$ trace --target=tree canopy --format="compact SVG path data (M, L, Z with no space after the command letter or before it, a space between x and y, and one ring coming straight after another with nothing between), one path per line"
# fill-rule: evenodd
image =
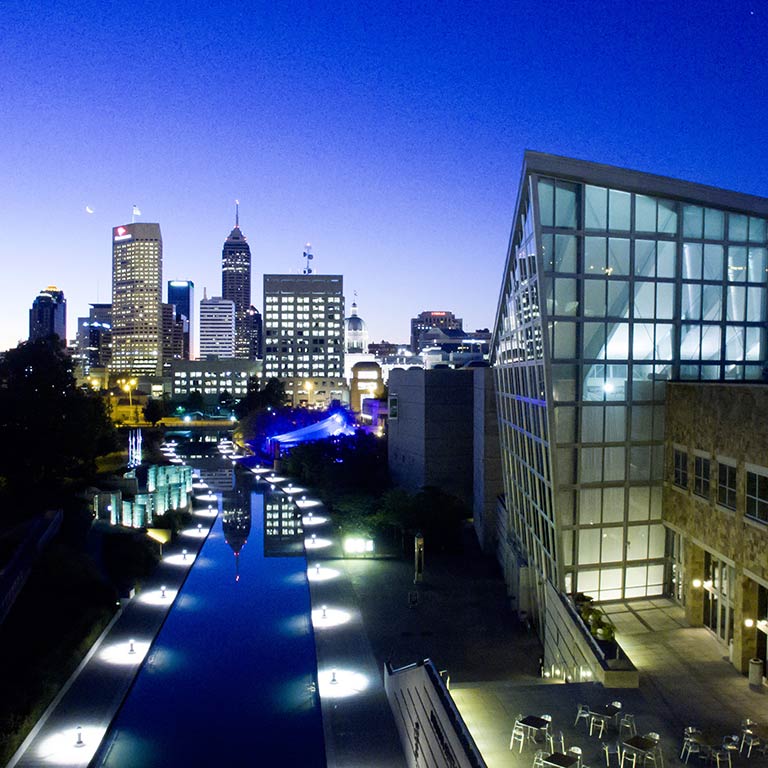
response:
M60 502L59 495L67 484L85 480L94 472L96 457L114 448L115 433L102 399L95 393L76 387L70 358L57 342L47 339L24 343L7 352L0 364L0 448L0 500L14 517L23 517Z

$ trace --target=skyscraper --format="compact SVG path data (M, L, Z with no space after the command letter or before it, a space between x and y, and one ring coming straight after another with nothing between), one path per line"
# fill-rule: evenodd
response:
M194 354L194 285L193 281L177 280L169 280L168 285L168 303L175 306L176 322L180 321L183 325L183 359L191 359Z
M246 326L250 343L250 348L249 359L254 360L263 358L263 326L261 313L252 304L248 310L246 316Z
M112 347L111 318L111 304L91 304L88 317L78 318L77 341L78 355L80 368L83 376L88 376L93 368L105 368L110 364Z
M235 307L232 301L218 297L208 298L204 296L200 303L200 360L235 358Z
M311 404L340 398L344 372L344 312L343 275L276 275L264 275L265 326L264 355L264 378L279 378L285 382L287 393L291 394L295 403L305 401Z
M29 319L29 340L34 341L55 335L59 337L62 345L66 345L66 302L63 292L58 290L55 286L49 286L36 297L30 310Z
M247 315L251 302L251 255L250 248L239 226L239 205L236 209L236 224L224 244L222 252L222 298L233 302L235 309L235 357L243 359L251 359L251 341L249 332Z
M132 223L112 228L113 255L112 276L112 349L111 372L117 374L156 376L161 374L162 325L161 320L162 286L162 240L159 223Z
M584 594L601 602L673 594L674 531L661 520L664 467L665 392L669 380L761 380L766 357L766 268L768 264L768 200L678 180L573 159L526 152L492 345L505 493L499 500L498 555L504 564L509 593L525 608L545 639L545 656L576 679L587 663L569 648L564 594Z

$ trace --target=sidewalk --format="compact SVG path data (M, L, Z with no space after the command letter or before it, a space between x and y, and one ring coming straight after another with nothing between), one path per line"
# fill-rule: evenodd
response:
M196 509L194 527L182 533L173 545L166 547L163 557L152 576L145 583L142 592L124 604L9 762L6 768L31 768L59 766L76 766L87 767L131 686L184 581L216 518L209 515L206 510Z

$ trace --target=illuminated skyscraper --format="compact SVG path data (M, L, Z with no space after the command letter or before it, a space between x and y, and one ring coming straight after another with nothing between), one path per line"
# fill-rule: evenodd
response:
M250 248L239 226L239 208L236 208L236 224L224 244L222 252L222 298L233 302L235 309L235 357L243 359L251 359L251 337L248 320L248 310L251 305L251 255Z
M200 303L200 359L230 359L234 357L235 343L235 307L232 301L218 297L204 297Z
M55 286L49 286L36 297L30 310L29 335L29 340L34 341L56 335L61 339L62 346L66 344L66 302L63 292L58 290Z
M162 291L162 241L159 223L132 223L113 228L112 309L112 350L111 371L116 374L155 376L161 373L161 350L162 338L161 315Z
M316 404L341 398L344 369L344 312L343 275L264 275L264 378L281 378L294 403Z
M194 282L185 280L169 280L168 285L168 303L175 306L175 320L183 324L183 359L192 359L194 352Z

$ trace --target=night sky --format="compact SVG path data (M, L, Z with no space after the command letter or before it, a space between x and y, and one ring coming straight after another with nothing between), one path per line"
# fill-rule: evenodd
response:
M241 199L240 222L253 252L253 303L262 308L261 274L301 270L303 243L312 242L318 272L344 274L348 310L356 290L360 314L368 323L371 340L407 341L409 318L424 309L451 309L472 329L493 324L523 153L526 148L603 162L768 197L768 9L763 2L484 2L396 3L68 2L12 1L0 5L0 257L3 269L0 350L28 336L28 309L40 289L55 283L66 295L69 338L90 302L111 300L111 226L129 222L134 203L143 212L138 221L160 222L164 243L164 280L192 279L198 296L221 294L220 249L234 222L234 199Z

